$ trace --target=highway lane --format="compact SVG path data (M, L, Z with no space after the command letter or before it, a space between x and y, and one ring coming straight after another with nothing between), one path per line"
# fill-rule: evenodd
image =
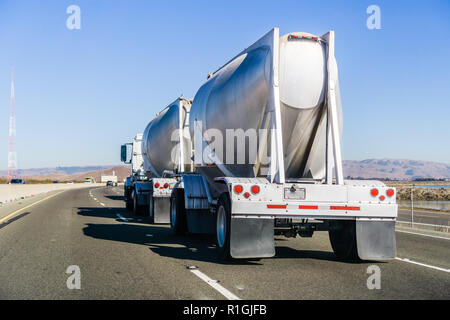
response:
M127 226L117 219L116 214L124 211L123 202L114 198L115 194L107 194L113 199L102 197L103 189L95 189L90 191L102 201L97 201L89 196L89 190L81 190L67 191L28 209L30 213L0 229L0 299L217 299L223 296L203 282L199 281L182 265L151 253L146 245L135 245L136 241L146 243L147 226L134 220L132 233L122 234L122 225L127 231ZM76 265L80 267L81 275L81 290L69 290L65 284L69 275L65 273L69 265ZM96 226L104 226L106 234L85 235L85 230L96 230ZM114 241L102 240L112 236ZM109 208L104 207L100 203L109 204Z
M450 224L450 213L446 212L442 212L426 211L419 209L414 209L413 213L414 217L414 223L420 223L431 224L449 226ZM398 214L398 218L402 221L411 222L412 216L410 209L399 209Z
M146 218L134 217L124 209L121 187L67 191L26 209L27 214L0 228L0 298L42 299L222 299L233 297L250 299L450 299L450 273L444 270L450 269L450 240L401 233L397 233L398 257L425 264L420 265L398 260L387 262L344 263L335 259L330 246L327 233L317 233L311 238L291 239L276 237L276 257L257 261L238 261L226 263L215 260L213 238L205 236L173 236L167 225L150 225ZM81 290L69 290L65 284L68 276L65 272L68 265L79 265L81 272ZM366 283L368 278L367 267L377 265L381 271L381 289L368 290ZM198 269L190 270L187 266L194 266Z

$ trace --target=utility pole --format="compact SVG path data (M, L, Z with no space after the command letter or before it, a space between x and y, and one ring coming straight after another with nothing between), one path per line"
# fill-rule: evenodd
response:
M411 227L413 227L414 223L414 212L413 195L415 185L413 183L411 190Z
M8 165L8 182L12 179L17 177L17 163L16 140L16 128L15 107L15 103L14 80L14 66L12 66L11 85L10 105L9 138L9 142Z

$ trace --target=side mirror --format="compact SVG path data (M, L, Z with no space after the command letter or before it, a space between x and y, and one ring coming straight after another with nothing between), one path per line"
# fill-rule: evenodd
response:
M121 145L121 161L127 164L131 163L131 159L128 159L128 144L123 144L125 145Z

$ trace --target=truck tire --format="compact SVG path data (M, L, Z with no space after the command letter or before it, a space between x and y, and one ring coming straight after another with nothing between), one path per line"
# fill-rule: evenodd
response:
M178 235L184 235L187 231L187 220L185 207L184 194L184 190L178 188L174 189L172 197L170 199L170 224L173 234Z
M230 237L231 215L231 207L229 195L228 193L223 193L219 198L217 205L216 216L216 245L218 258L221 260L231 260L230 243Z
M126 210L128 211L132 211L133 207L133 205L132 201L131 201L127 199L126 202Z
M152 196L150 196L149 199L148 214L150 218L150 223L154 224L154 200Z
M336 256L339 260L355 262L360 261L357 250L356 229L356 224L354 220L335 220L330 222L329 236L332 248Z
M135 190L133 190L132 195L133 207L132 205L133 210L133 214L136 216L137 216L141 215L142 207L138 205L137 196L135 192Z

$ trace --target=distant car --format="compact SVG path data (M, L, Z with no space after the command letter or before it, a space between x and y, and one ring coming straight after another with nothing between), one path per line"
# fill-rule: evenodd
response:
M23 179L19 178L13 178L15 179L11 179L9 183L10 184L25 184L25 181Z
M87 179L84 180L84 183L93 183L93 181L92 180L87 178Z
M107 181L106 184L106 186L113 186L113 182L111 181Z
M53 179L52 183L56 184L60 182L58 180L54 180Z
M74 182L72 181L68 181L67 184L74 184Z

